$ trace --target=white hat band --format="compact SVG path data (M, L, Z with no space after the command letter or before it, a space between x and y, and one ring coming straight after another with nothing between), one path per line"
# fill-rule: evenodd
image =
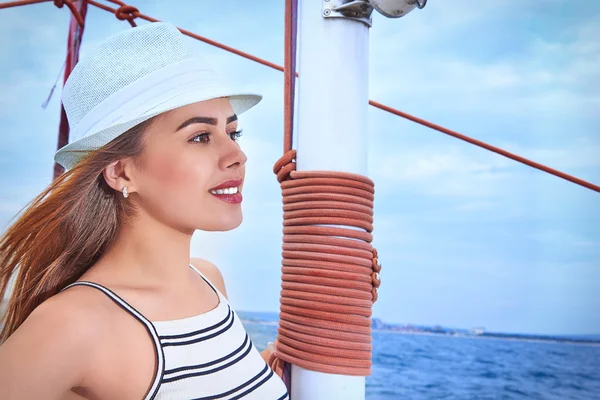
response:
M171 98L191 90L205 91L208 98L217 88L219 93L227 94L231 91L221 84L219 78L212 70L208 69L196 60L192 59L187 59L174 64L168 65L141 78L113 94L100 103L84 116L80 122L71 130L70 137L72 142L116 124L129 120L132 115L138 117L146 114Z

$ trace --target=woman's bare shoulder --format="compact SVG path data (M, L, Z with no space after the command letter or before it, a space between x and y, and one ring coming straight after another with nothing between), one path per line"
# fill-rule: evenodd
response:
M37 390L42 390L43 397L53 398L58 397L80 383L88 371L98 345L105 339L107 315L101 300L91 290L75 287L49 298L38 306L15 332L0 346L0 387L11 387L15 398L34 398ZM29 377L38 384L39 388L31 387L23 381L23 377Z
M191 258L191 264L195 267L212 282L223 295L227 298L227 295L224 281L223 276L221 272L216 265L206 260L199 258Z
M76 286L49 298L37 307L10 338L19 336L23 340L28 340L42 344L46 343L61 350L74 349L81 351L103 337L108 325L107 320L110 316L110 309L104 298L102 293L94 289Z

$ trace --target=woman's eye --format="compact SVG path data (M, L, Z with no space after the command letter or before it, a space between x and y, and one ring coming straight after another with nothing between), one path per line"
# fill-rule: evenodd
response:
M238 140L242 135L243 130L240 130L232 132L229 134L232 140Z
M203 133L193 137L190 141L200 143L208 143L209 141L209 133Z
M209 143L210 141L210 133L203 133L201 134L195 135L191 140L190 138L190 142L203 143ZM237 141L242 135L242 130L237 130L239 131L235 131L228 134L232 140Z

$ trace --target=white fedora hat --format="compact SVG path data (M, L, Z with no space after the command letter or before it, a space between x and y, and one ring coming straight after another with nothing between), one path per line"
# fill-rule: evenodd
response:
M173 25L165 23L152 23L124 31L107 39L83 58L74 68L63 88L62 100L70 126L70 142L56 152L55 161L69 169L90 152L100 148L138 124L164 112L187 105L216 98L227 97L235 113L240 114L257 104L261 99L261 95L240 93L232 90L222 81L206 60L193 53L187 44L189 40Z

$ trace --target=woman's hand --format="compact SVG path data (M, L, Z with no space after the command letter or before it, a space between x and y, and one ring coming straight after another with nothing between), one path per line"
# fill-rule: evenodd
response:
M266 349L265 350L261 352L261 355L264 360L264 361L268 363L270 356L274 353L275 349L275 343L273 342L269 342Z

